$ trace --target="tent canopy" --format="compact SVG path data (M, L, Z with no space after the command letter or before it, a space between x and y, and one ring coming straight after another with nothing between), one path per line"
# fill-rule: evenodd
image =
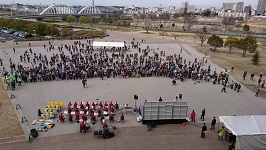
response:
M224 123L225 127L230 130L233 134L237 136L246 135L262 135L262 134L266 135L266 115L248 115L246 116L219 116L220 121Z
M101 47L105 46L106 47L124 47L124 42L100 42L94 41L93 44L94 48L96 46Z

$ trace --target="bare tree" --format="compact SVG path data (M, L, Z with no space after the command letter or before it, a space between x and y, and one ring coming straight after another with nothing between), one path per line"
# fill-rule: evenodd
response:
M162 19L164 22L163 21L163 26L165 26L166 22L170 20L170 14L166 12L163 13L159 15L160 22L159 27L161 24Z
M151 26L152 22L148 19L145 19L144 24L144 28L146 31L146 33L149 33L149 31L148 31Z
M190 31L192 26L197 24L198 22L198 20L195 15L191 14L187 14L183 17L184 19L184 25L187 31L189 32Z
M222 24L224 25L225 29L224 33L226 34L229 29L235 24L235 20L231 17L226 17L222 19Z
M201 30L196 32L196 37L200 40L201 44L201 47L205 41L209 38L209 35L208 35L206 27L203 27Z

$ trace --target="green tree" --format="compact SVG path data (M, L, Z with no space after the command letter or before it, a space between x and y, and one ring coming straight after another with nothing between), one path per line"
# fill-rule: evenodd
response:
M244 31L248 32L250 29L249 25L245 24L243 27L243 31Z
M204 16L209 17L211 13L210 9L208 9L202 12L203 17Z
M253 55L251 60L253 65L259 65L260 59L260 51L259 53L257 49Z
M45 36L46 35L45 30L46 32L46 24L42 23L38 23L36 27L36 31L35 29L36 35L41 36Z
M248 36L243 39L240 39L237 46L239 49L243 50L242 56L244 57L247 51L251 52L249 53L254 53L257 49L258 47L257 40L256 38L251 36Z
M175 27L175 23L172 23L172 27Z
M223 45L223 39L216 35L212 35L212 36L208 38L207 44L209 44L209 45L214 47L213 51L215 52L217 47L222 47Z
M70 15L68 17L67 15L66 21L71 24L73 22L76 20L74 16Z
M52 37L57 36L59 35L59 31L55 24L47 24L46 27L46 31L44 32L48 35L51 35Z
M230 54L233 47L237 47L239 40L235 37L230 36L230 37L227 38L225 42L225 46L229 47L229 54Z
M80 24L87 23L88 23L88 18L85 16L80 16L79 20L78 20Z

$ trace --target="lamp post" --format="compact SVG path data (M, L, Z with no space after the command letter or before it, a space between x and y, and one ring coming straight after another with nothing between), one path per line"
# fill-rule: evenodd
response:
M60 40L62 40L62 18L60 18Z

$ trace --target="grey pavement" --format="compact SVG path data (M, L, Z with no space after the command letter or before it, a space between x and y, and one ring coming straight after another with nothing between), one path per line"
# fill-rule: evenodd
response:
M144 100L153 101L158 101L159 97L162 97L163 101L171 101L179 94L183 94L183 101L187 101L189 106L188 115L195 109L196 115L196 122L201 123L203 122L199 119L201 111L204 107L206 111L205 123L210 123L213 116L230 115L266 115L265 103L262 99L255 97L253 92L250 91L243 85L239 93L227 88L227 93L221 93L222 86L203 81L196 84L190 79L183 82L178 80L175 86L171 83L172 79L164 77L146 77L144 78L128 78L130 79L110 78L102 80L96 78L92 79L88 79L88 88L84 89L80 80L54 81L23 84L12 92L16 95L16 99L21 106L23 115L28 119L29 129L38 127L30 124L37 116L37 111L39 108L43 111L48 101L60 101L65 102L65 107L70 100L73 104L76 100L94 102L97 98L101 101L119 101L120 104L129 104L129 106L134 106L134 102L133 95L137 94L139 96L138 105L142 104ZM145 133L142 141L142 134L132 136L123 132L133 128L138 131L145 127L136 121L136 113L125 115L125 122L121 123L113 123L113 125L121 127L121 134L125 134L123 138L119 136L111 139L107 142L103 141L103 144L110 144L118 149L123 149L125 142L129 142L129 147L134 145L128 141L132 140L136 142L147 141L143 146L158 144L167 149L167 145L170 147L179 145L175 141L187 137L194 136L189 130L183 135L178 135L169 136L159 129L162 127L167 129L168 125L161 126L156 130L160 136L152 137L154 136L147 137ZM113 32L109 36L95 41L127 41L127 46L133 37L138 41L146 38L146 42L140 44L142 48L150 47L156 50L156 51L166 51L166 55L180 54L180 45L177 41L159 38L152 38L147 35L133 33ZM71 136L77 133L77 128L74 124L68 123L58 124L55 119L55 127L44 133L40 131L40 140L45 139L49 141L49 138L57 138L52 136L67 134L65 136ZM8 59L12 57L12 61L19 60L19 56L28 48L16 48L16 54L11 50L0 51L2 60L4 58L4 64L8 64ZM181 46L187 49L180 55L185 59L192 61L196 58L201 59L204 55L199 53L188 45L182 43ZM58 51L46 52L41 45L40 47L33 47L33 52L46 54L48 58L54 53L58 53ZM218 72L224 70L209 60L203 67L211 66L213 72L215 67ZM202 145L202 149L207 149L207 144L203 141L198 141L198 146ZM99 120L92 128L97 131L100 127ZM194 149L189 143L185 143L186 147L181 147L184 149ZM224 145L214 143L208 146L217 148ZM55 145L45 146L42 144L43 147L37 147L34 149L41 149L44 147L58 147ZM167 138L165 146L158 141ZM71 140L66 142L65 145L76 144ZM68 41L60 41L56 43L63 43L73 44ZM136 53L137 49L131 49L129 53ZM173 127L171 131L178 132ZM229 82L234 79L231 76ZM116 119L120 115L115 115ZM150 51L149 55L154 54ZM30 65L25 62L24 65ZM6 146L12 147L11 144ZM15 100L11 100L15 104ZM77 142L77 145L82 144ZM60 141L58 138L56 141Z

